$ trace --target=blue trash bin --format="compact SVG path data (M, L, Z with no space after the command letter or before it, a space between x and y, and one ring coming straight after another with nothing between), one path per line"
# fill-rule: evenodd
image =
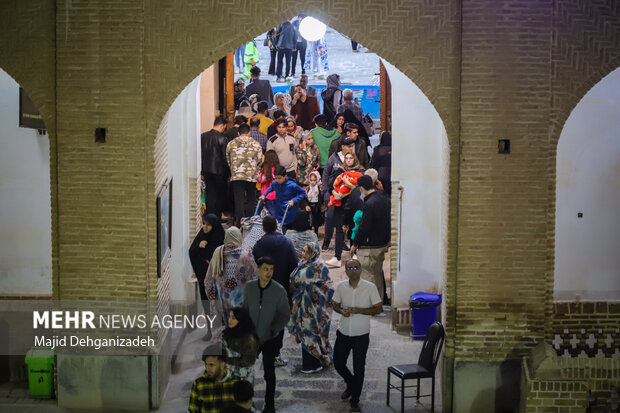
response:
M433 294L419 291L412 295L411 295L409 304L412 311L412 335L415 340L423 340L428 329L436 320L438 306L441 304L442 295Z

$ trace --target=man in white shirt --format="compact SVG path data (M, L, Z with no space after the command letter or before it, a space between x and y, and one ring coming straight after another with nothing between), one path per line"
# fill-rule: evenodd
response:
M374 283L361 279L361 266L358 260L350 259L345 263L345 271L349 279L341 282L337 285L333 299L334 310L342 315L334 348L334 367L343 378L347 386L341 397L344 401L350 397L350 412L360 412L359 402L364 378L366 356L369 344L370 320L371 316L382 312L382 301ZM346 364L351 350L353 354L353 375Z

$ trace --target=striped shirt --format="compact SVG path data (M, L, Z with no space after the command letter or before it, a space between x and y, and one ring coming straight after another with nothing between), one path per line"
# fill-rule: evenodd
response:
M260 144L263 152L263 154L266 150L267 136L264 134L260 132L258 128L252 128L249 133L250 138L251 137Z

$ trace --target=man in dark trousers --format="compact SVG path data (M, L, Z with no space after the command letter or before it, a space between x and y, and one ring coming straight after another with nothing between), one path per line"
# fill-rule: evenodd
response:
M276 385L275 360L280 344L280 336L289 320L290 316L290 309L286 289L273 279L275 262L269 256L263 256L257 259L257 280L249 281L245 287L243 297L243 306L247 308L254 324L261 344L260 351L263 355L264 380L266 385L265 394L265 402L263 413L275 413L275 391Z
M288 78L291 72L291 68L290 64L293 51L296 51L297 37L297 32L294 26L290 22L286 21L279 26L277 34L277 51L278 49L276 70L277 82L285 83L285 78ZM285 75L283 78L283 61L286 61L286 68Z
M299 27L301 20L307 15L301 14L293 21L292 25L294 26L296 33L296 51L292 52L291 76L295 76L297 57L298 54L300 59L301 74L304 75L306 70L304 68L307 44L307 40L303 37L299 31Z
M379 291L383 291L384 280L383 275L383 267L384 255L387 250L391 235L390 210L390 200L383 194L375 189L375 184L370 176L364 175L358 179L357 183L364 198L364 204L362 210L362 218L351 248L351 255L356 254L362 266L362 278L374 283Z
M277 220L272 216L266 216L263 220L263 228L265 235L257 241L252 251L254 258L257 260L262 257L271 257L275 265L273 279L283 286L288 295L290 283L290 273L297 268L298 258L294 247L291 241L282 234L277 232ZM279 340L276 357L276 366L283 366L287 364L287 361L282 359L279 354L282 347L283 334L283 330L278 337Z
M230 175L229 168L226 161L226 148L229 140L222 134L226 128L226 121L224 117L219 116L215 118L213 129L201 135L201 174L205 183L205 192L206 213L213 213L220 219L226 199L227 187L227 180Z
M377 289L373 283L359 278L362 270L359 260L350 259L345 263L345 270L348 280L341 281L337 286L333 298L333 307L335 311L342 315L339 327L337 331L333 357L335 370L344 378L346 387L341 397L344 401L350 397L350 412L360 412L359 402L364 380L366 355L369 346L370 316L380 314L382 310L382 303ZM351 351L353 355L353 374L347 366L347 360Z

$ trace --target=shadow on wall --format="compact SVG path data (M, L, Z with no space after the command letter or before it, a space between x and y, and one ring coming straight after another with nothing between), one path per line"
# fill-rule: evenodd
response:
M521 365L519 360L506 360L502 362L456 362L455 371L454 406L453 413L477 413L484 412L507 413L518 413L520 406L520 391Z
M497 383L495 391L495 412L504 413L515 413L519 412L520 402L521 363L521 360L506 360L500 364L497 379Z

